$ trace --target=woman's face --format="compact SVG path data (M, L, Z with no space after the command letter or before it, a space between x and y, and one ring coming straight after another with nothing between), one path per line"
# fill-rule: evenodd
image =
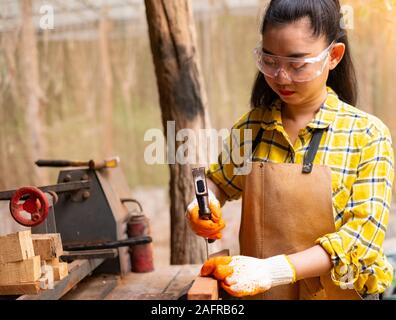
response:
M305 58L315 57L321 54L329 45L325 36L317 37L313 37L312 32L311 23L309 18L304 18L292 23L282 25L268 26L262 38L263 50L267 53L278 56L286 57ZM324 59L325 64L323 73L318 77L307 82L295 82L287 77L283 72L279 72L277 76L273 78L265 76L266 80L269 85L279 96L285 103L295 105L302 104L323 95L326 85L330 70L334 69L342 58L345 51L345 45L341 43L335 45L330 52L330 59Z

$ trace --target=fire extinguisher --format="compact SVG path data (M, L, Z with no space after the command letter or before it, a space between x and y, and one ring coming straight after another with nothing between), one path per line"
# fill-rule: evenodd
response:
M151 242L147 244L129 246L129 256L130 254L132 272L139 273L145 273L154 271L153 254L153 246ZM132 214L127 223L127 233L129 238L145 236L150 236L150 226L149 219L145 216L143 212L142 207L139 202L133 199L125 199L121 202L134 202L138 204L140 211L138 214Z

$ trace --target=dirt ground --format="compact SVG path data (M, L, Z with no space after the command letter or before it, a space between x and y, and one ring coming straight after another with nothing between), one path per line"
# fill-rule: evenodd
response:
M170 236L170 227L169 202L167 190L159 188L153 188L151 189L137 189L133 190L133 195L142 205L147 216L150 220L154 249L154 261L156 266L168 265L170 260L170 250L169 246ZM224 238L214 244L210 245L210 252L216 252L225 249L230 249L231 255L239 254L238 233L239 235L241 201L234 201L226 204L222 211L227 225L223 233ZM387 239L396 237L396 204L395 202L390 216L389 225L387 233Z

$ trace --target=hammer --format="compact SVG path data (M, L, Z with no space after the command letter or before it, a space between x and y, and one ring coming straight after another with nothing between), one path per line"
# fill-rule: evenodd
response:
M117 167L120 162L120 161L119 157L114 157L100 162L98 162L93 160L85 161L80 161L58 160L40 160L36 161L36 165L40 167L88 167L92 170L98 170L106 168L113 168Z
M211 220L211 211L209 205L209 194L207 186L205 171L205 167L200 167L202 168L197 168L192 170L195 192L199 208L199 213L200 219L205 220ZM212 239L206 239L206 247L207 259L209 256L208 243L213 243L216 241Z

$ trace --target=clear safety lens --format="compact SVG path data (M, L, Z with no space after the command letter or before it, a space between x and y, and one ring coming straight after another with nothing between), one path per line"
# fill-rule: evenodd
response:
M333 43L317 57L309 58L293 58L270 55L263 52L261 45L254 50L256 56L257 66L260 71L265 75L271 78L277 78L280 74L280 73L290 81L297 82L305 82L313 80L321 75L323 72L329 56L328 54L333 45Z

